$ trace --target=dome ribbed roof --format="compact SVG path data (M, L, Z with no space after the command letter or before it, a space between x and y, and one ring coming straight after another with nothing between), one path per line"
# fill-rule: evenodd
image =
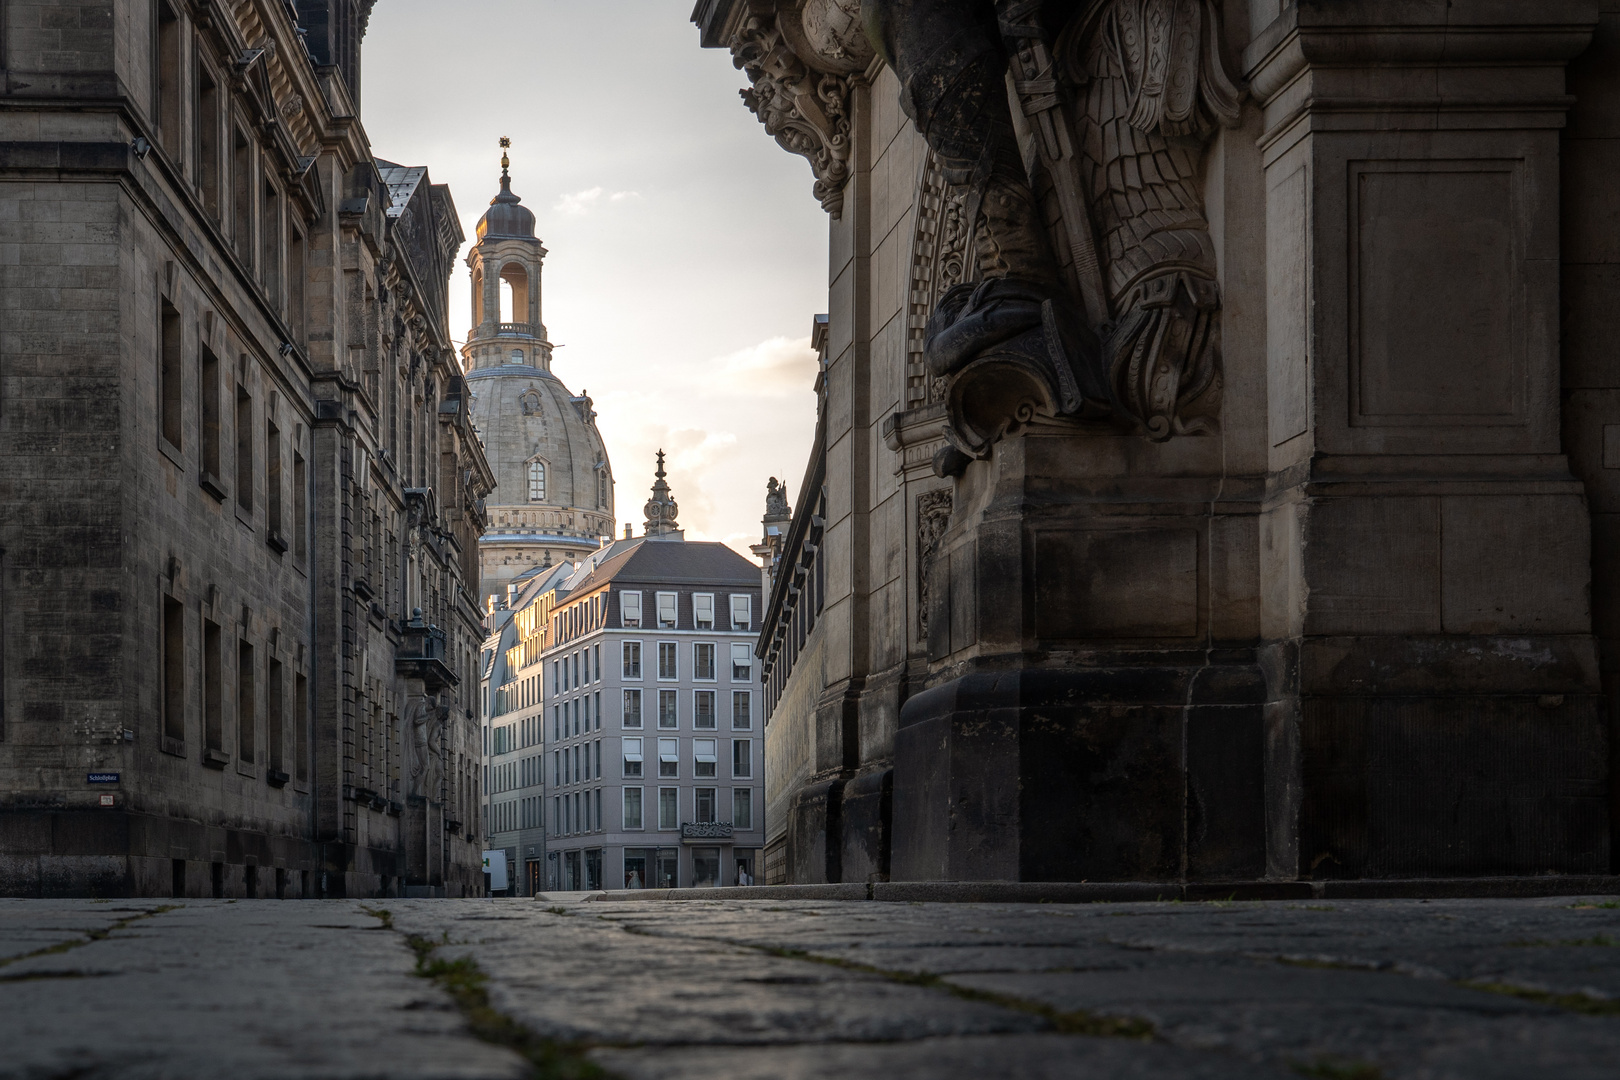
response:
M491 202L490 208L479 221L477 227L477 236L481 239L486 236L505 236L527 238L535 238L535 214L520 205L521 199L511 191L509 175L504 169L501 178L501 190Z

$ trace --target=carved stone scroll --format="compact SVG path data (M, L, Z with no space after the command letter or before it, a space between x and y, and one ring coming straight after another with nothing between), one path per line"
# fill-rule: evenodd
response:
M917 523L917 614L920 639L927 639L929 627L929 579L938 551L940 541L948 525L953 502L952 492L947 488L919 493L916 501Z

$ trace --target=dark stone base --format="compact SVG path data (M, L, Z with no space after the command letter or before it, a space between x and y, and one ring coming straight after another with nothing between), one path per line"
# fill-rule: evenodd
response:
M789 810L787 826L787 847L788 879L795 883L841 881L842 833L842 798L845 782L839 778L805 785L795 793Z
M40 898L223 897L237 898L364 897L402 894L403 852L339 843L325 843L125 811L127 810L0 810L0 897ZM446 887L449 895L481 895L482 875L474 866Z

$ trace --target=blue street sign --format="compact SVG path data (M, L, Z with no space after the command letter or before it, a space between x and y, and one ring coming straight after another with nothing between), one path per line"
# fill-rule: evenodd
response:
M115 784L120 782L120 774L116 772L91 772L87 774L87 782L94 784Z

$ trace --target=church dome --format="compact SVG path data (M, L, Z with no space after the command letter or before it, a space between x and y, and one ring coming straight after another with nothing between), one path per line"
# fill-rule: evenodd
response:
M481 240L486 237L504 237L535 238L535 214L520 205L521 199L511 191L509 175L503 167L501 179L501 190L491 202L490 207L478 222L476 230L477 237Z

